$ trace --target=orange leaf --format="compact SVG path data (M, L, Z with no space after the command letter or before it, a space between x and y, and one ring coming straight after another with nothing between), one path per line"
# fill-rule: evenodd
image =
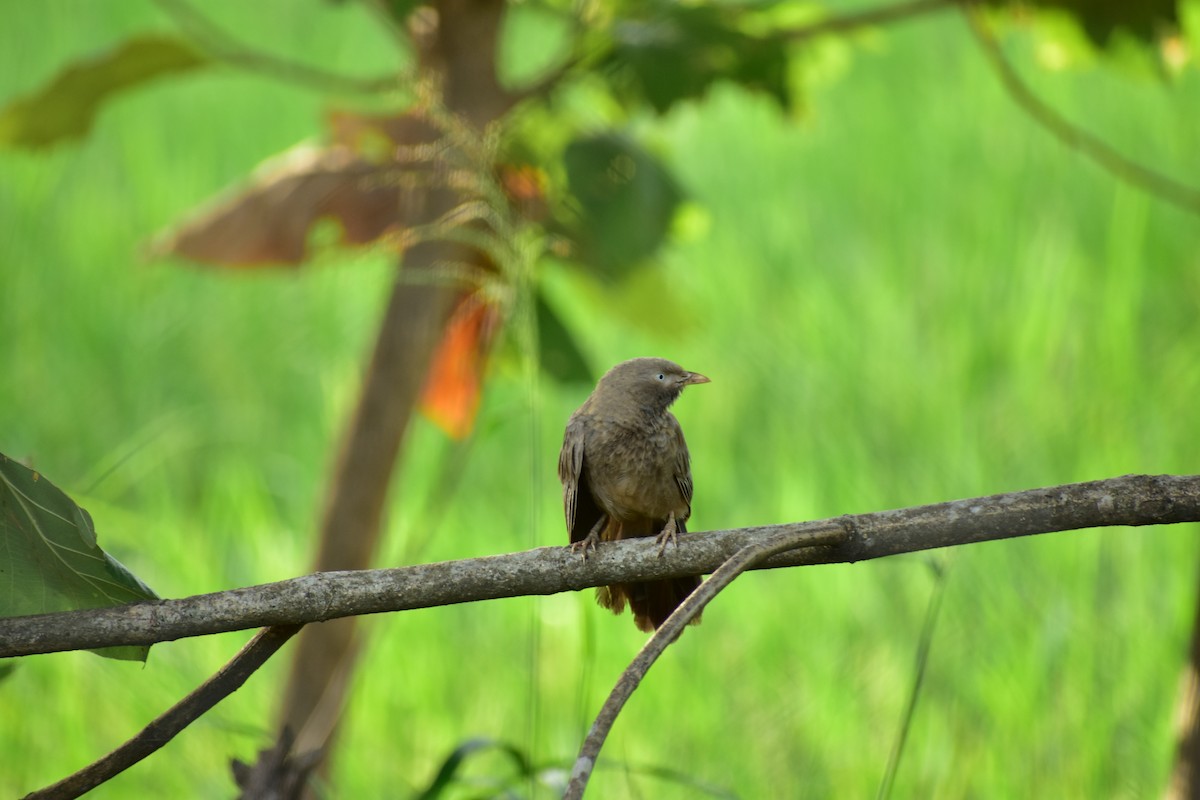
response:
M498 169L501 185L507 198L520 212L525 218L540 222L545 220L548 214L547 197L547 188L548 180L544 171L530 164L501 164Z
M499 305L483 297L483 292L473 292L463 297L451 318L434 355L422 394L420 411L452 437L459 440L470 434L481 398L483 375L491 345L501 317Z

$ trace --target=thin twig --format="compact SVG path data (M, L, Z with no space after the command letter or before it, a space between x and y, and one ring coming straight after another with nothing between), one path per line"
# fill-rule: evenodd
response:
M1132 160L1087 130L1072 123L1035 95L1006 58L996 39L984 21L974 2L964 3L964 12L970 28L983 53L1001 81L1009 95L1024 112L1066 146L1088 158L1115 177L1125 182L1191 213L1200 214L1200 190L1181 182Z
M179 599L133 603L123 606L0 619L0 658L79 649L148 644L228 631L521 596L544 595L604 585L711 573L740 549L785 535L825 532L851 524L854 534L839 546L807 548L771 556L754 568L772 568L821 563L853 562L917 551L1052 532L1116 525L1154 525L1200 521L1200 476L1126 476L811 522L693 533L661 559L655 542L649 539L609 542L585 562L560 545L521 552L399 568L317 573L283 581Z
M204 52L225 63L320 91L338 94L374 95L398 89L403 84L400 73L371 78L362 78L335 73L251 48L239 42L184 0L156 0L157 4L164 9Z
M890 797L908 734L911 728L927 667L934 632L939 616L946 585L948 570L946 566L935 563L930 566L935 572L935 583L929 599L918 643L913 680L897 734L877 796L878 800L886 800Z
M832 546L841 543L847 536L845 531L833 530L822 532L785 533L742 548L717 569L708 580L695 589L658 629L622 674L603 705L582 745L563 796L564 800L581 800L604 742L618 715L649 669L670 644L677 639L685 627L711 600L740 574L771 555L803 547Z
M196 689L122 745L99 760L54 784L26 795L25 800L64 800L81 796L160 749L185 728L238 688L303 626L297 624L276 626L263 629L228 663Z
M860 28L872 26L882 26L959 5L961 0L908 0L908 1L874 7L829 17L789 30L781 32L781 37L793 42L806 40L826 35L847 33Z
M865 27L887 25L936 11L947 9L959 4L962 0L908 0L902 2L873 7L825 18L790 29L786 29L773 33L772 37L791 42L802 42L822 36L848 33ZM533 98L544 98L571 73L590 68L600 59L596 53L578 49L552 70L533 84L518 93L516 100L523 101ZM576 36L576 47L586 47L589 43L585 37ZM576 31L582 30L582 26L576 25Z

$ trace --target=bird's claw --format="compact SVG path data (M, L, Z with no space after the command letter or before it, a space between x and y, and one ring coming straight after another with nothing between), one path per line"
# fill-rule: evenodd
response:
M601 538L601 533L608 521L607 516L601 516L594 524L589 532L583 539L573 542L570 547L573 553L582 551L583 559L586 561L588 557L588 551L596 552L597 544Z
M586 561L588 557L589 551L595 552L597 548L597 544L599 540L599 536L593 533L587 536L583 539L572 543L570 546L572 553L581 552L584 560Z
M678 548L678 539L677 526L672 516L664 528L658 535L655 540L659 547L658 556L661 558L664 554L666 549L669 544L673 544Z

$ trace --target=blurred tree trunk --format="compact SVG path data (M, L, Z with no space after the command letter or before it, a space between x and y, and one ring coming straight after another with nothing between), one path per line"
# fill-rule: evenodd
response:
M1177 738L1175 762L1165 797L1171 800L1187 800L1200 797L1200 591L1198 591L1194 623L1187 664L1181 682L1180 695L1176 712L1177 728Z
M456 244L426 240L407 249L383 319L356 410L347 429L325 501L314 571L362 569L372 566L384 525L389 489L432 356L462 290L439 281L434 273L440 263L484 262L485 257ZM436 20L423 9L416 12L423 29L413 37L418 49L421 76L440 87L443 107L478 131L500 117L511 106L511 98L498 86L495 57L504 4L501 0L441 0L434 5ZM361 643L353 619L344 619L306 627L300 637L282 707L282 724L296 735L294 754L330 749ZM410 199L435 217L457 206L463 199L444 183L406 190L424 195Z
M351 421L330 484L321 523L319 547L312 570L317 571L364 569L372 565L385 523L385 504L409 421L419 395L434 347L449 315L456 291L438 285L415 285L405 279L403 271L419 269L416 253L408 253L391 295L365 379L358 407ZM342 709L346 688L353 671L358 647L354 619L341 619L306 628L299 639L283 704L283 724L296 734L294 752L305 753L327 745Z

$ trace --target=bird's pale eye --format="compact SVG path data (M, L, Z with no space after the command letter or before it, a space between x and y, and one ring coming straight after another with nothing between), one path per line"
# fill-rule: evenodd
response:
M665 376L662 372L657 375L657 380L661 381L665 380Z

